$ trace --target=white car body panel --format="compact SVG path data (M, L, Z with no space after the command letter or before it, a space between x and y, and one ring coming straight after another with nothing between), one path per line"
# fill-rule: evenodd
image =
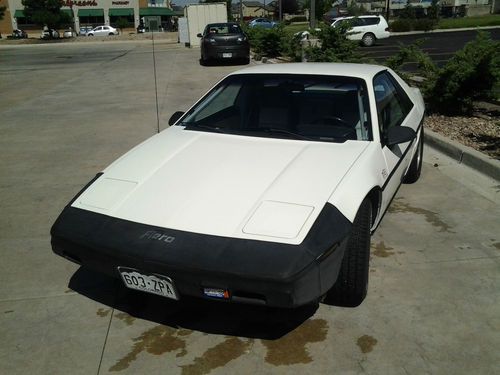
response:
M242 238L277 240L288 243L300 243L316 219L328 198L352 165L368 146L369 142L350 141L338 144L240 136L189 131L179 126L174 126L147 141L127 154L105 170L104 175L93 184L74 202L72 206L127 220L157 226L199 233ZM278 217L284 221L270 228L255 223L255 218L263 214L262 205L267 206L271 202L280 202L274 208Z
M376 39L385 39L390 37L390 32L385 30L388 26L387 22L384 17L380 17L380 23L371 25L358 25L354 26L348 30L347 38L350 40L360 41L366 33L370 33L375 35ZM357 17L339 17L334 20L331 25L333 27L340 22L344 20L352 20ZM359 16L359 18L374 18L377 16Z
M352 222L363 199L374 188L384 189L380 212L384 212L397 189L415 151L417 143L400 164L397 154L385 147L381 150L375 97L373 93L372 79L379 72L385 70L379 66L352 64L309 63L305 64L281 64L250 67L233 74L254 73L329 74L357 77L365 80L369 94L370 112L374 141L347 141L343 143L315 142L189 131L179 126L173 126L133 149L104 170L104 175L92 185L74 202L72 206L139 223L205 234L297 244L303 240L327 201L333 204ZM424 112L423 101L419 91L411 89L397 75L393 75L416 104L403 125L412 127L416 130ZM264 212L273 212L276 219L266 225L257 222ZM385 186L385 179L395 173L390 183ZM395 145L402 152L408 144ZM355 161L358 167L350 169ZM374 225L382 218L379 214ZM392 171L398 163L398 171Z

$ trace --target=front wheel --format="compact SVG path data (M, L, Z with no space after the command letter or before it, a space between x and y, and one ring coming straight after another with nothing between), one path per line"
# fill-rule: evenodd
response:
M372 217L372 205L369 199L365 198L359 208L353 223L351 233L346 248L337 280L333 286L327 293L324 302L331 305L350 307L355 307L360 305L366 297L368 285L369 269L370 241L371 234L370 233Z

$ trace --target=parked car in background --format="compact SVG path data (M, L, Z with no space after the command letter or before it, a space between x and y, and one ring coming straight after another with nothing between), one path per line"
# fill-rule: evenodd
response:
M339 17L334 20L331 25L333 27L339 27L347 24L349 28L347 37L351 40L360 41L363 46L371 46L375 44L378 39L384 39L390 37L389 27L387 22L383 16L369 16L349 17Z
M146 32L146 28L144 24L139 24L136 30L138 34L140 33L144 33Z
M101 25L103 26L98 26L93 29L89 31L88 31L86 35L90 37L93 36L107 36L118 35L118 30L115 28L111 26L105 25Z
M238 23L213 23L206 26L203 33L197 35L201 40L201 64L205 65L211 60L233 60L238 59L242 60L248 65L250 57L250 47L248 38L241 28Z
M250 28L257 27L268 28L272 28L278 25L278 23L274 21L272 21L266 18L256 18L252 20L251 20L248 25Z
M76 37L76 32L71 28L68 29L63 32L63 38L71 38Z
M51 245L55 253L82 266L118 278L128 288L177 300L191 296L221 301L290 308L320 301L325 295L329 303L355 307L364 301L368 288L371 234L378 226L402 182L417 182L422 167L424 102L418 89L409 87L396 73L387 67L365 64L291 63L258 65L232 73L219 82L187 111L174 113L168 122L171 126L137 146L99 173L65 207L51 229Z
M23 30L19 29L14 29L16 30L13 30L12 34L10 37L10 38L15 39L21 39L28 38L28 34Z
M58 39L60 36L58 31L54 29L44 29L41 33L40 38L43 39Z
M80 26L79 33L80 36L86 36L88 32L92 31L93 29L93 27L89 25Z

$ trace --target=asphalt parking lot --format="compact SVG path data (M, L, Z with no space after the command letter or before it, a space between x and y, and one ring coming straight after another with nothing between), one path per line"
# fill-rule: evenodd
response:
M322 304L294 310L278 310L191 300L176 302L127 290L120 282L82 269L51 253L49 229L64 206L95 174L132 147L166 126L169 117L175 110L184 110L214 83L239 65L202 67L198 64L199 52L175 45L158 44L155 48L158 103L157 112L151 44L130 42L0 47L0 277L0 374L235 374L264 374L323 373L346 374L497 374L500 361L500 185L427 148L421 181L401 188L372 240L369 296L359 308L349 309Z

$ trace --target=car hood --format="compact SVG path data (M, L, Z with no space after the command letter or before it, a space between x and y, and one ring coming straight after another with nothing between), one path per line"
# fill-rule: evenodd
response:
M302 241L336 187L367 146L369 142L353 141L334 143L243 136L187 130L180 126L173 126L143 143L130 151L104 170L103 174L74 201L72 206L122 219L154 226L212 235L275 241L298 244Z

